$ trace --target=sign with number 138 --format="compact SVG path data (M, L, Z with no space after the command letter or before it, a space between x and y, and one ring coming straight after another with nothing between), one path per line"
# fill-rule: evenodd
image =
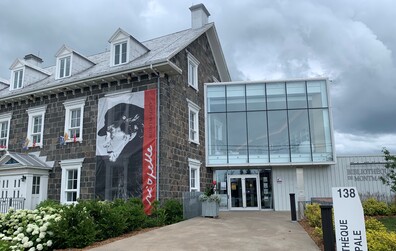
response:
M332 187L332 193L334 212L334 219L336 235L337 250L354 251L367 251L367 244L365 226L363 209L361 203L357 189L354 187Z

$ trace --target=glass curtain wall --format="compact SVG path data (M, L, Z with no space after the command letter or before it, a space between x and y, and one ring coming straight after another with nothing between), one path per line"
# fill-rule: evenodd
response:
M302 163L313 162L325 162L332 161L333 157L326 80L310 80L308 81L269 83L255 83L220 85L207 85L207 126L208 164L283 163L298 162Z

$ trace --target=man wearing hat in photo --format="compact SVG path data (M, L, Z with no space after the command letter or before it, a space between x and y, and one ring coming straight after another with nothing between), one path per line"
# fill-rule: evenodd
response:
M96 146L102 148L102 152L108 153L105 155L97 156L96 181L96 195L99 199L112 200L116 198L142 197L142 161L144 121L144 109L135 105L124 103L120 103L107 110L104 120L104 126L98 132L98 137L104 137L105 143L101 146Z

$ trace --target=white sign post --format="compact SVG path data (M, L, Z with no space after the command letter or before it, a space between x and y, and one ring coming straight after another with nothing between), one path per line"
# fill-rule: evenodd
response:
M363 209L360 200L357 189L354 187L332 187L332 195L334 211L334 217L336 237L337 249L339 251L367 251L367 243Z

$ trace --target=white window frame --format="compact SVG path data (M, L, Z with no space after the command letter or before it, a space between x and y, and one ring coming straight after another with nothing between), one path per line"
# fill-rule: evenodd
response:
M68 54L58 58L57 61L56 74L56 78L59 79L66 78L71 76L72 66L72 53L71 53L69 54ZM66 64L67 61L65 61L65 66L62 73L63 73L63 76L61 76L61 67L62 61L67 59L68 57L69 59L69 71L67 75L66 72L67 74L66 69L67 69Z
M198 192L200 191L200 170L201 162L195 159L192 159L188 158L189 172L189 183L190 191L193 192L193 191ZM192 173L196 174L195 175L195 184L193 184L192 177Z
M23 88L24 76L25 74L24 67L20 68L18 68L13 70L11 75L10 90L14 90ZM18 82L15 82L16 81Z
M84 99L78 99L67 101L63 103L65 107L66 112L65 113L65 129L64 136L67 133L69 137L65 142L74 142L74 140L73 135L70 134L70 130L73 129L79 129L79 137L76 137L76 141L81 142L83 141L83 127L84 109L86 98L82 98ZM71 112L75 110L80 110L80 125L79 127L71 128Z
M11 111L10 113L8 113L0 114L0 142L6 140L5 141L5 145L3 145L0 143L0 151L3 150L8 150L9 139L10 129L10 123L12 115ZM6 123L6 128L7 126L5 138L3 135L2 137L3 123Z
M62 170L61 185L61 189L60 202L63 204L72 204L77 203L77 201L80 197L80 192L81 172L82 164L84 160L84 158L79 158L81 159L77 159L61 160L60 165ZM74 170L78 171L77 172L77 188L73 189L67 189L68 181L69 176L68 178L69 171L73 171ZM76 194L76 200L74 201L67 201L67 193L73 193L75 192Z
M191 53L187 52L187 59L188 63L187 65L188 85L195 89L197 92L198 90L198 70L199 62Z
M29 140L28 147L33 147L34 143L33 138L33 126L34 118L38 116L41 116L41 125L40 132L38 133L34 133L40 135L40 143L35 142L35 146L38 147L42 148L43 144L44 124L45 118L45 114L47 106L45 106L47 105L43 106L31 108L27 110L29 118L28 123L28 128L27 137Z
M188 134L189 142L196 143L194 144L199 144L199 115L200 107L188 99L187 98L188 106ZM192 126L191 115L195 116L194 117L193 125ZM196 137L192 137L192 131L194 132L194 136Z
M112 43L111 46L111 66L116 66L128 63L129 61L129 40L127 39L123 40L120 40ZM125 62L122 62L122 44L125 44L126 46L126 57ZM119 61L116 65L115 58L116 60L116 47L119 46L120 46L120 53L118 57L119 57Z

